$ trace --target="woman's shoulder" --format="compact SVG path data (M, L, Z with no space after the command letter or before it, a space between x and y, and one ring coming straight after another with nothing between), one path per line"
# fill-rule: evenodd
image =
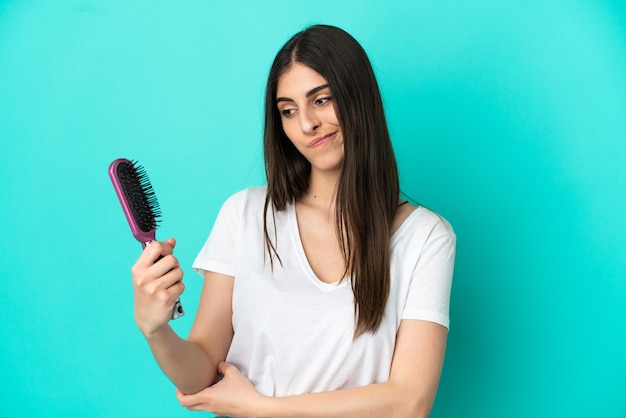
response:
M234 228L235 226L239 227L246 224L246 222L257 219L263 212L266 191L266 187L262 186L254 186L236 192L227 197L223 202L219 211L218 217L219 223L230 225Z
M402 223L398 226L397 233L412 233L419 232L437 236L446 235L455 236L454 230L451 224L440 214L422 205L411 205L407 204L402 206L404 206Z
M252 186L236 192L229 196L225 201L224 206L231 207L248 206L252 205L253 206L264 205L267 188L266 186Z

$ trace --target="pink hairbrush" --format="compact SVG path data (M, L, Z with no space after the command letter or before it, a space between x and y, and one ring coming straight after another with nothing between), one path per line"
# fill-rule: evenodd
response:
M161 213L157 199L147 174L143 167L136 162L121 158L112 162L109 168L109 174L131 229L133 236L140 242L144 248L156 239L156 229L160 219ZM171 319L177 319L185 314L179 298L175 304Z

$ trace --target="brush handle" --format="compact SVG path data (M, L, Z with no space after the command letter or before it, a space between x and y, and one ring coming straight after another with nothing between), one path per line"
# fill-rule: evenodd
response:
M180 301L180 298L178 298L175 303L173 310L171 319L173 320L182 317L184 314L184 310Z
M183 316L184 314L184 310L180 301L180 298L177 298L177 299L174 306L171 317L171 320L177 319ZM150 241L141 243L144 250L146 246L155 241L153 240ZM156 261L158 261L162 258L164 257L160 256Z

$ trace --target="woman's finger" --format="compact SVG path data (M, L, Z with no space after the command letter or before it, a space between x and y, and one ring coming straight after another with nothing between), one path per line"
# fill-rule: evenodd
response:
M186 395L179 391L181 390L176 389L176 395L180 405L189 409L199 407L202 403L202 401L199 394Z
M226 375L226 373L230 370L234 369L237 370L236 367L231 364L224 361L222 361L218 363L218 373L222 375Z
M163 257L155 262L153 266L149 267L149 274L155 277L159 277L164 275L170 271L179 267L180 263L176 257L170 254Z
M184 274L183 270L178 267L169 271L158 279L160 287L164 289L168 289L182 281Z
M173 246L166 242L154 241L146 246L143 252L147 261L156 262L160 258L168 255L173 253Z

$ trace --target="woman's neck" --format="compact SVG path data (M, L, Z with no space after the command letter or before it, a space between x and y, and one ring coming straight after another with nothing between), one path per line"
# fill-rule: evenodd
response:
M339 178L339 172L317 172L313 171L310 178L309 187L306 193L301 197L300 201L305 204L331 210L335 205L336 190Z

